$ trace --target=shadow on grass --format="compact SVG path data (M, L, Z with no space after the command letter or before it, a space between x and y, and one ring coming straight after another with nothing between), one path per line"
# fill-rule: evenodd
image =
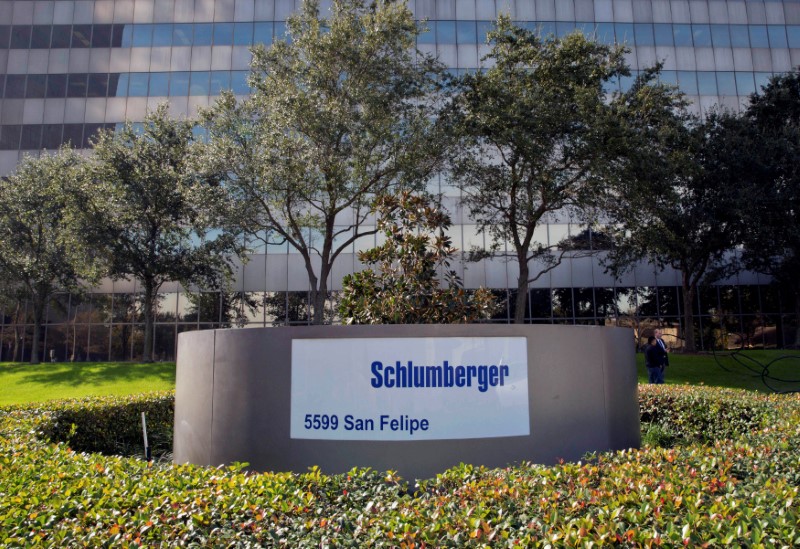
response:
M20 363L10 363L0 364L0 371L18 378L21 382L55 386L66 386L75 387L85 385L112 384L147 379L157 380L175 383L175 362L153 363L93 362L85 363L44 363L36 365Z

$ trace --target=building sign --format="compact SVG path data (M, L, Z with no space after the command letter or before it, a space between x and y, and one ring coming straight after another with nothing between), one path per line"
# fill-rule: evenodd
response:
M528 391L527 341L525 337L433 337L423 338L293 339L291 354L291 439L353 440L388 440L407 441L524 436L530 434Z

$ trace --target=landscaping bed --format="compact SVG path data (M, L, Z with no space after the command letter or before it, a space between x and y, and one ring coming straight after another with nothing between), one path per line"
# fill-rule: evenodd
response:
M795 395L769 396L742 391L674 386L640 387L643 428L648 445L640 450L588 455L582 462L543 466L525 463L497 470L461 465L425 482L397 478L393 473L357 469L332 477L314 469L304 474L246 472L244 465L216 468L171 465L168 461L145 462L141 457L141 410L148 413L148 433L162 441L171 439L172 394L160 393L123 398L59 402L0 409L0 543L4 546L262 546L317 547L323 546L450 547L577 546L611 544L619 546L692 545L800 546L800 398ZM128 457L101 454L97 451L133 453Z

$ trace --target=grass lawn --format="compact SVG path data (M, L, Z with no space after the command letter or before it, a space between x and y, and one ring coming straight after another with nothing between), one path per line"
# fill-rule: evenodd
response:
M678 353L670 354L670 364L665 371L665 384L702 385L746 389L764 392L772 392L771 387L779 391L800 390L800 350L748 350L737 352L720 352L713 354L686 355ZM642 353L637 353L638 378L640 383L647 383L647 374ZM769 376L765 383L761 375L765 368Z
M127 395L149 391L175 389L175 363L170 362L144 364L121 362L59 363L42 363L38 365L5 362L0 364L0 406L58 399L108 395Z

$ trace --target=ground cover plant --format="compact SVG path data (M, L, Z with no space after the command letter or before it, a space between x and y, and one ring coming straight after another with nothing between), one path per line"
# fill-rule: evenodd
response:
M769 395L708 387L646 386L639 391L644 428L670 434L639 450L590 455L580 462L546 466L524 463L500 469L485 469L462 464L424 482L398 478L393 473L354 468L348 474L329 476L315 469L303 474L247 472L242 465L207 468L80 451L78 444L86 423L96 426L134 420L137 407L169 416L172 393L156 393L118 399L110 397L94 404L73 401L0 408L0 544L7 546L287 546L482 547L615 545L619 546L734 545L754 547L792 547L800 544L800 399L797 395ZM92 408L92 413L75 413L82 408Z

